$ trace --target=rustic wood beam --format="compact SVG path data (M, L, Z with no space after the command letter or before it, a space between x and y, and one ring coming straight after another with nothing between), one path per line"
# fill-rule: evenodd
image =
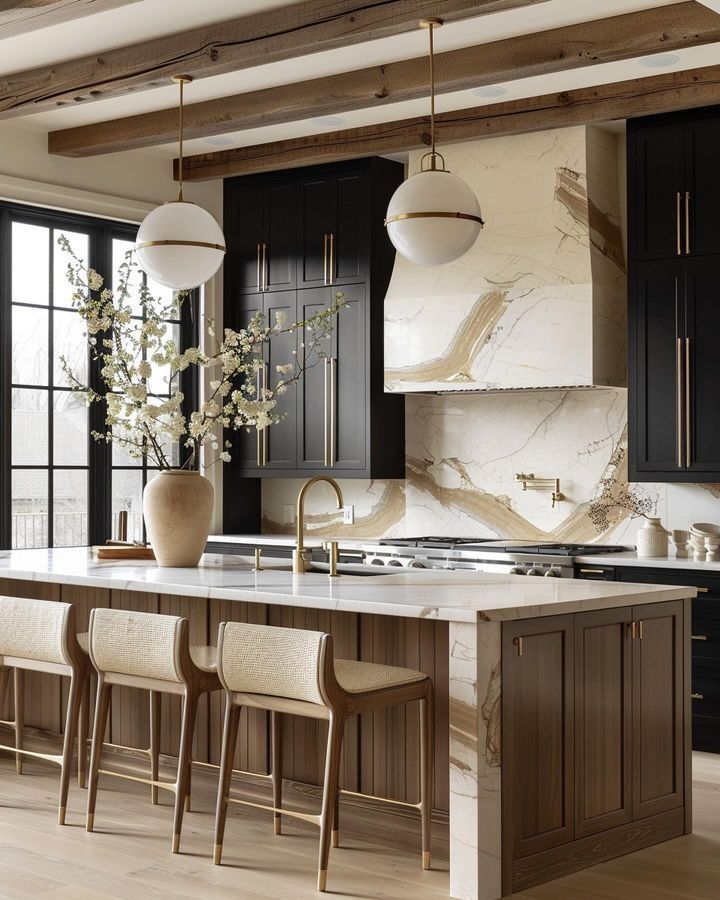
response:
M182 73L198 78L213 76L331 49L350 46L414 30L420 18L437 13L441 6L444 21L453 22L503 10L541 3L548 0L446 0L441 5L434 0L305 0L300 3L269 10L222 23L209 25L130 46L0 77L0 118L33 113L70 105L125 95L166 84L172 75Z
M0 39L11 37L31 31L83 17L133 3L139 2L139 0L0 0Z
M720 41L720 16L692 0L667 7L650 9L446 52L436 56L436 90L440 93L465 90L486 85ZM325 116L415 99L428 93L428 60L423 57L189 105L185 108L184 131L187 140L305 119L315 116L320 108ZM178 122L177 108L173 108L49 133L47 146L51 154L79 157L135 149L170 142L176 138Z
M439 145L497 136L609 121L720 103L720 65L649 77L444 113L436 116L437 141ZM186 181L212 179L398 152L427 147L430 141L428 116L193 156L184 159L184 177ZM177 178L177 159L173 168Z

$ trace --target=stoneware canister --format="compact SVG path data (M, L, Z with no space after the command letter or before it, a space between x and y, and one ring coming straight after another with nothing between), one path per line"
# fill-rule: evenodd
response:
M661 557L666 557L668 554L668 533L662 525L660 518L654 518L648 517L645 523L639 530L637 536L637 555L642 558Z
M163 470L146 484L143 497L143 510L148 538L160 567L192 567L197 565L204 550L211 525L214 506L214 488L209 480L196 471L180 470Z

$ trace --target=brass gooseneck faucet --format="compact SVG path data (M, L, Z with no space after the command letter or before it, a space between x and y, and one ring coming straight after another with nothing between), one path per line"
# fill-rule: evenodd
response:
M336 495L338 509L343 509L344 503L342 492L336 481L328 476L320 475L310 478L302 487L298 495L296 517L296 548L293 552L293 573L302 574L306 572L310 563L309 555L304 546L304 505L307 492L317 482L326 482L332 487Z

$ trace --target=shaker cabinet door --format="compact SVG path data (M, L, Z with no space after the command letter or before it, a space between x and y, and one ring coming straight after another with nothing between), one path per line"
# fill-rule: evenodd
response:
M329 286L330 261L330 238L335 226L336 187L334 176L318 174L302 180L300 184L300 232L298 267L298 288Z
M366 288L364 284L344 285L342 289L345 306L338 315L332 337L332 357L330 365L330 466L342 470L364 469L366 465L368 433L365 418L357 413L369 408L367 367L368 353L367 305Z
M503 820L512 833L508 836L515 859L567 843L574 838L574 664L573 616L553 616L542 619L503 624L502 633Z
M633 819L645 818L682 805L684 796L683 729L683 690L684 630L682 601L634 607L633 616L637 623L637 638L633 643Z
M224 288L225 296L232 299L239 294L260 292L262 288L262 248L265 241L265 222L266 188L260 184L239 184L235 182L226 182L223 226L227 248L224 266Z
M296 385L291 385L279 398L271 413L284 417L263 431L262 469L294 469L296 461L297 433ZM278 366L294 364L297 339L297 332L285 332L273 336L266 347L265 358L264 385L271 389L276 388L279 380L289 377L276 370ZM289 327L296 320L296 291L268 293L263 294L263 310L266 322L273 326L279 313Z
M630 822L632 816L631 767L632 711L631 618L630 609L609 609L577 614L575 629L575 763L576 839Z
M711 117L703 116L688 121L685 127L686 155L686 199L687 207L684 211L686 229L685 248L687 255L696 256L720 254L720 230L718 226L718 211L720 207L720 168L718 164L718 154L720 150L720 119L715 115Z
M299 357L306 367L303 377L298 387L298 469L317 469L329 466L330 437L330 361L333 352L331 335L315 344L314 350L310 345L311 337L304 334L302 342L306 346L297 348ZM298 320L304 320L327 309L331 301L331 289L324 287L298 291Z
M261 260L263 268L263 286L265 291L286 291L294 288L296 279L296 236L298 225L298 192L296 184L272 183L266 188L264 243Z

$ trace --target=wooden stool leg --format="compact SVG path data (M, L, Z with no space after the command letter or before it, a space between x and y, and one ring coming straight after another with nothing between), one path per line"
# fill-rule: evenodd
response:
M104 741L110 703L111 685L104 684L102 677L99 677L92 739L88 794L86 830L92 833L94 826L94 820L98 781L98 773L101 754Z
M6 720L5 713L5 699L7 694L7 690L12 671L9 667L0 666L0 719Z
M339 848L339 799L340 793L339 788L336 790L333 808L333 820L331 836L331 844L332 848Z
M272 772L273 806L277 809L282 808L282 716L280 712L272 711L271 715L272 743ZM281 835L281 813L274 812L274 834Z
M333 811L338 788L340 760L344 727L344 718L342 714L332 712L329 723L322 807L317 887L318 891L325 891L326 887L328 862L330 849Z
M75 672L70 678L70 688L68 697L61 769L60 791L58 821L59 826L65 824L67 801L75 740L78 730L78 721L82 699L83 678L81 673Z
M157 782L159 775L159 757L160 737L161 715L161 693L156 691L150 691L150 747L151 779ZM152 805L158 805L159 789L156 785L151 785L151 801Z
M14 676L14 708L15 730L15 747L22 750L23 744L24 716L24 694L25 675L24 670L15 667ZM19 752L16 756L16 771L18 775L23 775L23 756Z
M83 676L82 693L82 700L80 709L78 729L78 786L82 789L86 788L87 782L88 760L88 741L90 710L90 673L86 671Z
M219 865L221 861L225 827L235 751L237 740L240 712L240 707L226 699L221 758L216 809L214 855L214 864Z
M428 684L425 697L420 702L421 707L420 726L421 809L422 843L422 863L423 869L430 869L431 853L431 821L433 801L434 767L434 693L432 684Z
M193 690L189 690L185 697L183 705L179 760L177 776L172 845L172 853L179 853L183 816L188 788L191 755L198 701L198 694Z

